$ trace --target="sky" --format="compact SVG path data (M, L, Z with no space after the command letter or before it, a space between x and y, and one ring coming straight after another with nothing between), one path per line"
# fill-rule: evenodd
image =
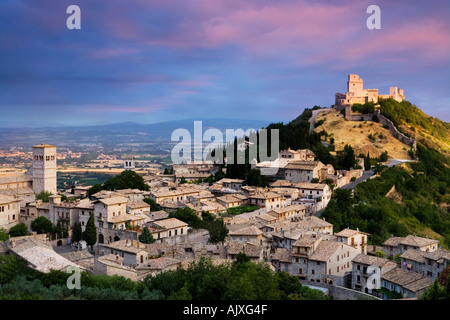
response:
M363 0L359 1L315 0L121 0L96 1L85 0L0 0L0 127L20 123L32 126L47 125L82 125L124 122L152 123L191 118L230 118L266 120L270 122L287 122L295 118L307 107L333 105L335 92L346 93L347 74L358 74L364 81L364 88L378 88L380 94L388 94L390 85L403 88L406 98L429 115L450 122L450 0ZM70 15L66 11L69 5L78 5L81 11L81 29L67 29L66 22ZM365 12L371 4L379 5L381 14L381 29L370 30L365 23L372 14Z

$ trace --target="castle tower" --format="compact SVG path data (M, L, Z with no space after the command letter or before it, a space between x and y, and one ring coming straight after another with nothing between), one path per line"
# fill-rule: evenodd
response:
M33 190L36 195L43 191L48 191L55 195L57 194L57 176L56 172L57 166L57 161L56 159L57 155L56 151L57 147L44 143L40 143L42 144L33 146Z
M349 74L348 77L347 88L347 92L352 93L353 93L354 96L364 96L363 87L363 81L358 75L354 74Z
M129 158L126 158L124 161L124 169L127 170L134 170L135 168L135 157L133 156Z

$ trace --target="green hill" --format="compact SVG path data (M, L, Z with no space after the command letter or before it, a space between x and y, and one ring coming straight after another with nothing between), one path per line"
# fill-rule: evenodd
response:
M427 115L421 110L418 107L407 101L399 102L392 99L379 100L381 114L393 122L400 132L401 132L407 136L416 137L417 141L428 147L436 149L448 156L450 155L450 123L445 122L433 117Z

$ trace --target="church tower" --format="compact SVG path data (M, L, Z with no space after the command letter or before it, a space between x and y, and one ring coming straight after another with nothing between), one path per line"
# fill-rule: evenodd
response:
M135 169L135 157L133 156L129 157L124 159L124 169L126 170L130 170L134 171Z
M43 191L48 191L55 195L57 194L57 161L56 159L57 155L56 151L57 147L49 144L41 143L41 144L33 146L33 167L32 165L33 173L32 171L33 179L33 190L36 195Z

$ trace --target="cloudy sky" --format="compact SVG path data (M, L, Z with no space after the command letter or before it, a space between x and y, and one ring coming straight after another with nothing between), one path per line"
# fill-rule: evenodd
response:
M450 2L446 0L388 0L352 1L312 0L114 0L102 1L80 0L0 0L0 123L91 124L130 121L148 123L189 118L237 118L287 122L300 114L304 108L316 105L329 107L334 101L335 92L346 92L347 74L354 73L363 77L365 88L379 88L382 95L388 93L390 85L403 88L407 99L432 116L450 122ZM367 7L376 3L381 9L381 30L370 30L366 27ZM68 30L66 8L73 3L81 8L81 30Z

